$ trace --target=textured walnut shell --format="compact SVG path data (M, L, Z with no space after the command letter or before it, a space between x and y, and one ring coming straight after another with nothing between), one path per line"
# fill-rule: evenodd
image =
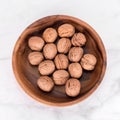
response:
M47 28L43 33L43 37L44 39L47 43L54 42L56 40L57 36L57 31L53 28Z
M71 63L68 68L69 72L71 76L71 77L76 78L80 78L82 74L82 68L80 64L78 63Z
M82 33L75 33L72 38L71 41L72 45L74 46L78 46L79 47L85 45L86 41L86 38L84 34Z
M83 54L83 49L80 47L72 47L69 52L68 57L71 62L79 62Z
M42 90L46 92L50 92L53 88L54 87L54 83L52 79L50 77L46 76L40 76L40 77L37 82L38 87Z
M59 39L59 40L57 44L57 48L59 53L67 53L71 47L71 43L69 39L67 38L63 38Z
M67 69L69 61L68 60L67 56L63 54L58 54L55 58L55 60L54 61L57 69Z
M58 32L59 36L62 37L70 37L75 33L75 29L73 25L69 24L64 24L60 26L59 25Z
M28 57L29 63L30 61L30 64L34 65L38 65L44 58L41 52L32 52L30 53L29 53Z
M53 79L56 85L64 85L69 78L69 73L67 71L63 70L58 70L54 72L53 75Z
M37 36L35 36L31 37L28 41L28 45L32 50L41 51L45 43L43 39L42 38Z
M48 59L52 59L56 56L57 52L57 48L55 44L51 43L47 44L46 44L43 49L43 53L45 58Z
M79 95L81 87L80 81L76 79L72 78L70 79L66 82L65 89L67 95L71 97L75 97Z
M82 58L80 64L81 62L81 67L82 65L83 69L88 70L93 70L97 62L97 60L95 56L91 54L85 54Z
M53 61L49 60L44 60L44 61L40 63L38 69L41 75L49 75L53 73L55 69L55 65L54 65Z

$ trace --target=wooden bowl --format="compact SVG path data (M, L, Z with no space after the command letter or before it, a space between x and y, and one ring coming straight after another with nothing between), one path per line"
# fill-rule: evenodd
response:
M12 63L15 76L17 80L26 93L30 95L33 98L40 102L51 105L58 106L65 106L74 104L79 102L83 100L93 93L97 87L98 87L102 80L105 73L106 67L106 54L104 46L101 39L94 29L91 27L86 23L79 19L70 16L60 15L52 15L54 16L50 16L40 19L32 24L26 28L20 36L16 43L13 53ZM86 35L87 41L87 42L84 48L84 53L91 53L97 57L97 64L94 70L89 72L85 71L83 73L82 77L80 78L81 84L82 85L81 92L79 96L73 98L69 97L65 94L64 86L59 86L61 87L55 86L55 87L52 92L48 93L46 93L40 90L37 85L37 79L39 78L40 74L39 74L37 66L33 66L29 64L27 57L28 55L31 51L29 47L28 46L28 39L32 36L36 35L40 37L45 28L50 27L52 27L56 29L63 23L69 23L75 26L76 30L76 32L78 31L82 32Z

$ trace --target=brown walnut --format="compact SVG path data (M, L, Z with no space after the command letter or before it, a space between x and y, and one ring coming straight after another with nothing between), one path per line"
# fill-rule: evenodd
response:
M55 60L54 61L57 69L67 69L69 62L67 56L63 54L58 54L55 58Z
M55 69L55 66L53 61L49 60L44 60L44 61L40 63L38 69L41 75L49 75L53 73Z

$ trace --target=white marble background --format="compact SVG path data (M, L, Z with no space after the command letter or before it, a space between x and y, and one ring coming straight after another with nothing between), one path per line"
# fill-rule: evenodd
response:
M48 120L46 119L55 120L114 120L120 120L120 60L120 0L0 0L0 120ZM37 102L27 95L23 91L16 81L12 69L11 61L12 57L12 52L16 41L18 37L25 28L34 21L45 16L54 14L64 14L74 16L80 18L90 24L98 33L101 37L105 46L107 54L107 70L104 79L102 83L96 91L88 98L84 101L78 104L72 106L61 108L51 107L41 104Z

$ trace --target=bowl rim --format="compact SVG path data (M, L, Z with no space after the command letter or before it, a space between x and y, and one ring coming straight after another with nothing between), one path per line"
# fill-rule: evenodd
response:
M22 36L27 29L27 28L32 26L39 21L44 20L42 19L47 19L49 17L61 17L65 19L75 20L79 23L81 23L95 35L96 35L97 38L99 42L100 46L102 46L102 49L104 53L104 56L102 53L103 57L103 64L100 77L96 84L84 95L81 97L72 101L60 103L47 101L36 96L37 95L32 94L30 90L25 86L20 78L18 73L17 70L17 66L15 64L16 57L14 56L16 56L16 52L14 51L17 51L18 47L19 47L18 44L20 41L20 39L18 38L15 44L12 55L12 64L13 72L17 81L20 85L21 87L24 91L26 93L34 99L41 103L42 103L52 106L57 106L61 107L68 106L78 103L84 100L92 94L98 87L102 81L106 70L107 64L107 58L105 48L103 43L102 40L98 34L89 24L78 18L72 16L64 15L53 15L45 17L39 19L35 21L25 29L24 30L20 36Z

